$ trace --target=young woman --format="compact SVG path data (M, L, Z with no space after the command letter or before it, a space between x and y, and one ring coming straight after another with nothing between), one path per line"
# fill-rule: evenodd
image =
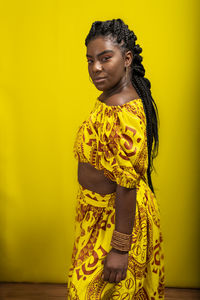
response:
M100 299L164 299L164 272L162 246L162 235L160 229L160 215L151 179L151 174L153 167L153 158L157 155L158 143L157 108L150 91L151 86L149 80L144 77L145 70L142 64L141 47L136 43L137 37L120 18L104 22L97 21L93 23L85 42L87 49L88 70L92 81L96 88L102 92L95 102L94 107L89 116L83 123L78 132L74 147L75 156L78 160L78 173L79 189L77 200L75 227L75 239L72 257L72 262L69 270L67 291L69 299L91 300Z

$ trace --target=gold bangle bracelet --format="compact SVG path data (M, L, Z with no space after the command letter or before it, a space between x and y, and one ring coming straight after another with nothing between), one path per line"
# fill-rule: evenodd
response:
M129 251L131 250L132 238L132 234L130 234L130 235L119 232L115 230L114 229L111 242L111 246L116 249L118 250L125 251Z

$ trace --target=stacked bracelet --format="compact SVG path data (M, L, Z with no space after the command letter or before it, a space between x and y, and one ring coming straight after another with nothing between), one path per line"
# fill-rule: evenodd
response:
M125 251L130 251L131 249L132 238L132 234L130 234L130 235L119 232L115 230L114 229L111 242L111 246L116 249L118 250Z

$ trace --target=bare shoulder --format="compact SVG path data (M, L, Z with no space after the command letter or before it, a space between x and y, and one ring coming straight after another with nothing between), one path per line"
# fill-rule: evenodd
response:
M136 95L131 95L115 94L117 95L113 95L106 100L106 104L109 106L114 106L121 105L119 106L123 105L128 102L132 100L140 98Z
M126 102L124 98L125 97L123 97L120 95L114 95L110 97L106 100L106 104L109 106L122 105Z

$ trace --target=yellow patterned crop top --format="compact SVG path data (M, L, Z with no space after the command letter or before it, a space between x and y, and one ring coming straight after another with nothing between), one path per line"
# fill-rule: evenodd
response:
M142 179L147 183L148 151L147 146L146 123L146 118L141 99L134 99L120 106L109 106L97 99L93 109L86 120L82 124L79 129L76 138L74 146L74 154L76 159L80 162L87 162L94 166L96 169L104 171L104 175L122 186L129 188L135 188L138 182Z

